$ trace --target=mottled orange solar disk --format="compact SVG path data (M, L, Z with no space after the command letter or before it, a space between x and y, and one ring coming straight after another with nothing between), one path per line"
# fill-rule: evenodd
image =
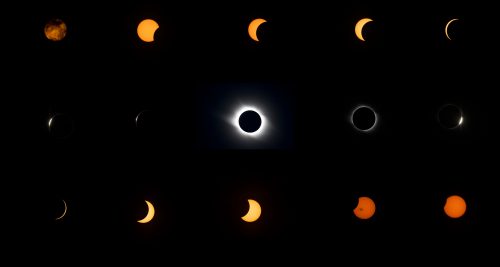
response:
M357 206L353 211L356 217L360 219L370 219L375 213L376 207L374 202L371 198L367 197L359 197Z

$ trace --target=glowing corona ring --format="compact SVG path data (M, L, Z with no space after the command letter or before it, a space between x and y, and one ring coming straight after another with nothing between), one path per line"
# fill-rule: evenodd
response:
M262 136L265 131L267 125L267 121L266 118L258 108L251 106L243 106L236 111L231 121L234 126L238 131L241 135L251 137L257 137ZM247 111L252 111L257 112L261 119L261 125L259 129L253 132L246 132L240 127L239 123L239 119L242 114Z
M378 123L378 116L374 109L369 106L365 105L360 105L353 109L353 110L350 115L350 121L354 128L359 131L364 132L369 132L373 131L376 127ZM354 122L354 115L357 110L361 109L362 108L366 108L372 111L374 115L374 120L373 124L370 128L366 129L361 129L356 126Z

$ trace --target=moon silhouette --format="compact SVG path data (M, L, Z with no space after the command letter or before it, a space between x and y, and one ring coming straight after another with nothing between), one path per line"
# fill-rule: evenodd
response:
M153 42L154 40L154 36L156 31L159 27L159 24L155 21L151 19L146 19L142 21L138 25L137 29L137 33L140 39L145 42Z
M355 28L355 33L358 39L362 40L360 41L365 41L365 40L362 34L363 27L368 23L373 21L372 19L368 18L363 18L356 23Z
M64 205L64 210L62 214L63 215L61 215L54 220L59 220L61 219L66 215L67 211L67 205L64 199L62 200Z
M375 214L376 208L374 201L371 198L367 197L359 197L357 206L356 207L353 211L356 217L364 220L369 219Z
M74 122L70 116L63 114L58 113L49 118L48 125L49 135L55 138L62 139L69 137L73 132L75 127Z
M153 204L148 201L147 200L145 201L148 207L148 212L146 216L142 219L137 222L141 223L146 223L150 222L153 218L155 214L155 210Z
M261 215L261 208L260 204L256 201L251 199L248 199L249 207L247 214L240 218L246 222L253 222L259 219Z
M252 133L256 131L261 127L262 121L260 115L256 112L252 110L247 110L240 115L239 120L239 125L242 130L248 133Z
M264 132L267 126L267 122L266 118L260 110L255 107L251 106L243 106L237 110L232 119L233 126L237 128L238 132L242 135L250 137L257 137L261 136Z
M46 23L45 28L44 26L44 31L46 38L52 41L60 41L65 38L65 37L67 33L67 27L65 23L65 22L60 19L52 19Z
M267 22L266 20L259 18L257 19L255 19L249 24L248 29L248 33L251 39L252 39L257 42L259 42L258 36L257 35L257 31L260 25Z
M453 195L453 196L448 197L444 206L444 210L445 214L454 219L462 217L465 214L466 210L466 204L465 200L461 197L457 195Z
M157 112L148 109L140 112L138 114L135 119L135 124L137 128L144 129L150 129L157 128L154 126L157 126L159 120Z
M447 104L440 108L437 115L438 122L442 125L441 126L447 129L453 129L457 128L463 124L464 120L463 114L461 109L457 106L452 104Z
M362 132L368 132L372 131L375 127L377 123L378 120L377 115L373 109L371 107L362 105L364 106L359 106L354 109L351 115L351 122L355 129Z
M140 128L139 127L139 119L144 112L145 111L142 111L139 113L138 114L135 118L135 123L136 127Z
M446 24L445 29L445 33L446 37L450 40L452 40L452 39L449 35L448 29L449 27L452 23L453 22L458 20L460 20L456 18L451 20Z

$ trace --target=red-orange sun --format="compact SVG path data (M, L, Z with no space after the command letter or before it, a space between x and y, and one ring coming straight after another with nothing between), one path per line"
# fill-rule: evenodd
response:
M466 210L466 203L465 201L462 197L455 195L448 197L444 206L444 211L449 217L454 218L459 218L463 216L465 214Z
M356 217L360 219L370 219L375 213L376 207L374 202L371 198L367 197L360 197L358 200L358 204L356 208L353 211Z

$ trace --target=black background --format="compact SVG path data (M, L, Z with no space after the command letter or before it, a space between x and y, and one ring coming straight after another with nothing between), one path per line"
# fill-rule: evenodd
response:
M390 3L337 2L278 3L239 1L232 3L177 4L149 1L116 4L53 1L41 4L19 4L3 7L2 112L5 122L2 128L2 218L8 251L28 255L17 260L76 263L82 260L127 263L134 260L167 264L180 260L186 263L248 264L287 263L334 264L347 260L350 265L440 261L448 263L465 259L492 259L498 232L497 150L498 114L496 103L498 50L493 5L414 2ZM240 139L221 117L230 116L241 101L260 105L268 114L276 133L264 140ZM373 106L380 118L376 131L367 134L356 132L349 123L349 113L360 104ZM454 131L442 128L435 117L440 107L450 102L463 108L464 126ZM47 125L49 118L59 112L73 117L76 131L67 139L51 139ZM451 221L441 212L446 198L453 193L463 196L469 205L465 217ZM42 33L46 21L57 17L68 23L68 36L61 42L49 42ZM377 204L377 214L369 221L359 221L351 214L359 196L371 196ZM137 38L136 27L143 18L154 18L160 25L153 43L143 43ZM153 131L140 131L133 122L137 114L146 109L157 113L157 128ZM251 225L240 220L247 208L247 198L257 199L263 207L262 219ZM144 198L153 201L158 212L151 224L141 225L136 222L145 212ZM259 43L252 42L247 34L248 23L259 16L269 21L259 28ZM366 42L361 42L354 36L354 24L365 16L375 20L364 31ZM449 42L444 35L444 25L452 18L461 18L450 31L455 39ZM65 220L53 221L61 211L61 198L69 204Z

